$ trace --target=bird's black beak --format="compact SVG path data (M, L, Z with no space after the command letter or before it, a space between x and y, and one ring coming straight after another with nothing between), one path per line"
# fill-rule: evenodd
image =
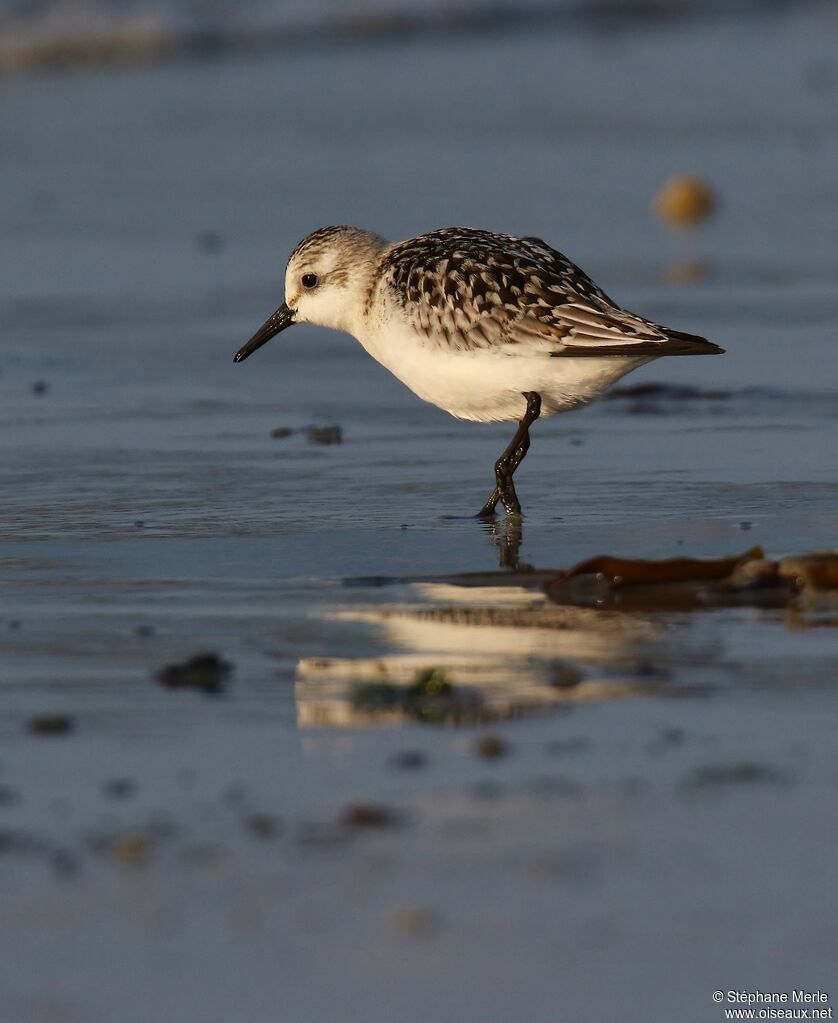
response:
M295 310L292 309L284 302L267 320L244 346L234 355L234 362L241 362L279 333L294 323Z

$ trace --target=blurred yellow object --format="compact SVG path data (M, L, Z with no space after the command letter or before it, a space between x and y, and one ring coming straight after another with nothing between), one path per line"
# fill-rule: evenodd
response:
M661 219L672 226L680 228L691 228L697 226L715 212L717 205L717 198L711 187L699 178L689 175L677 175L667 180L661 187L653 199L652 208Z

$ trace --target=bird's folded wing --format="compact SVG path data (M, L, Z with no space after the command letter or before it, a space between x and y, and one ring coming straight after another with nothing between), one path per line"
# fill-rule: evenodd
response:
M504 306L489 310L471 329L488 336L509 355L540 355L550 357L604 357L613 356L652 357L661 355L706 354L722 352L717 346L703 338L661 327L625 310L579 299L560 303L531 304L514 311ZM494 321L490 329L487 319Z
M664 328L617 306L578 266L538 237L519 238L472 229L452 228L430 233L394 247L384 262L385 279L416 329L429 344L459 351L490 351L512 357L654 356L684 354L709 354L723 351L704 339Z

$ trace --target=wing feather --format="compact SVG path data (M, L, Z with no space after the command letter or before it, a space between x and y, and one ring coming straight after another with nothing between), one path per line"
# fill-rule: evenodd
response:
M538 237L518 238L472 229L448 227L391 247L382 261L382 277L427 342L459 350L492 350L511 356L586 357L718 354L724 350L703 338L670 330L619 307L577 266Z

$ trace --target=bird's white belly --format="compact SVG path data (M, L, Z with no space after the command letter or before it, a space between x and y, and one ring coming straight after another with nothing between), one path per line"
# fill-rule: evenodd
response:
M439 347L427 347L417 342L412 332L390 332L361 342L366 350L419 397L458 418L483 422L520 420L527 405L522 392L538 392L542 400L542 417L584 406L629 372L652 359L632 357L549 357L542 354L525 355L496 353L479 350L464 352L449 351Z

